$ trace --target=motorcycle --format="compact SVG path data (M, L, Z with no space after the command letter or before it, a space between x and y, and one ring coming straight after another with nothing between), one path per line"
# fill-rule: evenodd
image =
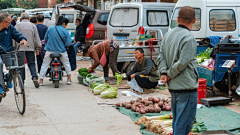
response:
M59 58L61 57L61 54L59 53L52 53L51 55L50 53L50 58L51 56L52 60L49 67L50 68L50 72L49 74L50 78L49 81L53 81L54 84L55 82L55 88L59 88L59 81L62 81L63 73L63 72L62 68L64 67Z

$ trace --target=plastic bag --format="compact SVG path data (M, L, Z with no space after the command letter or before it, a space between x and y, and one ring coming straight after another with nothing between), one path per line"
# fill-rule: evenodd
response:
M136 91L141 92L139 93L143 93L143 89L140 87L134 77L132 80L127 82L130 87Z

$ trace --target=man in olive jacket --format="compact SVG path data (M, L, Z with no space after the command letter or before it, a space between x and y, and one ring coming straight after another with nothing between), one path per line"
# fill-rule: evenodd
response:
M172 98L172 105L173 121L172 125L173 129L173 135L187 135L191 131L194 120L196 115L197 99L198 77L197 68L197 64L195 56L196 54L196 48L197 44L195 39L193 35L192 35L190 31L196 19L195 16L195 12L193 8L189 7L183 7L179 12L178 20L179 26L169 31L165 36L162 43L162 47L160 53L158 57L158 69L161 75L161 80L165 83L167 82L169 90L171 94Z

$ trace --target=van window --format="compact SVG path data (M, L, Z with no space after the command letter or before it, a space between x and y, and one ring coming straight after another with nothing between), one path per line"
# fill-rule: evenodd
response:
M168 26L168 21L169 23L168 18L167 11L163 11L151 10L152 11L147 11L147 21L149 22L147 22L149 26Z
M122 27L129 27L136 26L138 24L138 20L139 12L138 8L117 8L119 9L114 9L112 12L111 18L110 20L110 24L111 26Z
M106 25L107 23L108 18L109 14L110 13L103 13L101 14L100 14L97 21L99 24Z
M201 27L201 10L199 8L195 8L194 7L196 20L192 27L192 30L190 31L199 31ZM178 14L181 8L176 8L173 14L171 22L171 28L174 28L178 26L178 24L177 20Z
M63 16L67 18L68 20L69 18L69 23L73 23L74 21L74 14L60 14Z
M210 11L209 19L210 29L213 31L234 31L236 28L235 14L233 10L229 9L215 9Z

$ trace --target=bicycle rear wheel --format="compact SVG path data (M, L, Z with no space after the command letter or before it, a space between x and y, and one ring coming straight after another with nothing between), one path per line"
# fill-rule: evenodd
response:
M25 93L24 86L22 80L22 79L19 73L17 73L13 75L14 91L15 99L16 103L19 113L23 115L25 111L26 104L25 97Z

